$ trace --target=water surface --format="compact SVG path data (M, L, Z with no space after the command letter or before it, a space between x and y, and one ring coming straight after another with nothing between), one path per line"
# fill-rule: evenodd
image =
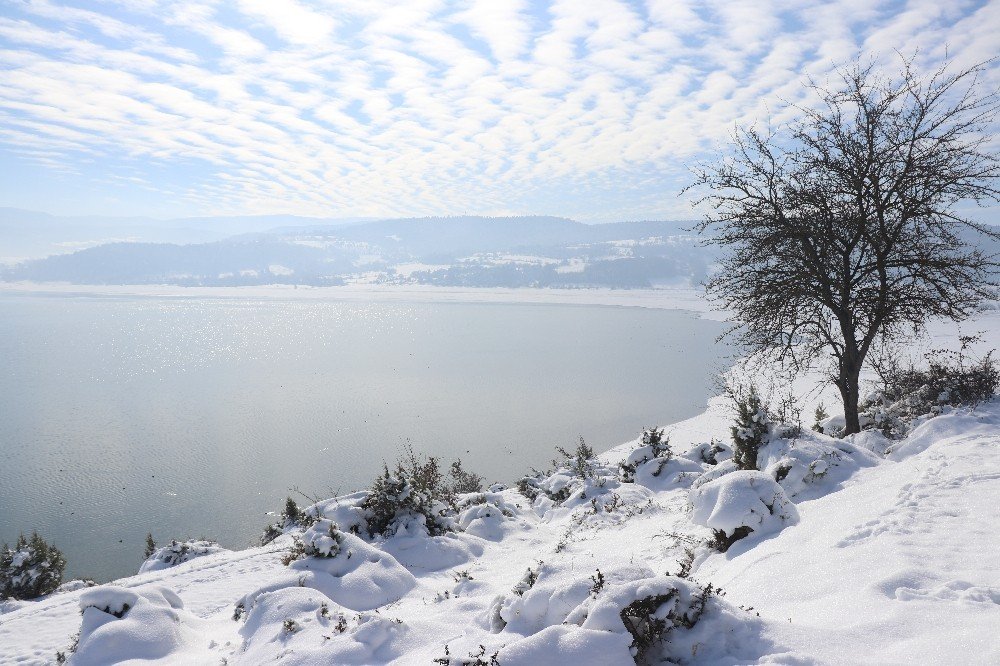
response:
M322 497L363 487L406 446L449 459L461 457L467 467L493 480L512 481L532 466L546 466L556 445L571 448L580 435L600 451L637 435L645 424L673 422L701 411L727 350L713 343L722 326L684 312L607 306L447 303L358 303L270 300L1 296L0 300L0 541L12 542L20 531L36 529L66 552L69 574L106 580L136 572L147 531L158 540L208 536L233 549L250 546L291 488Z

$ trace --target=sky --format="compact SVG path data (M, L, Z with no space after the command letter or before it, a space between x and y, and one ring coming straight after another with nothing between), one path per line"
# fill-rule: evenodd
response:
M0 0L0 205L67 215L145 215L159 217L242 214L295 214L322 217L547 214L594 222L643 219L690 219L696 212L680 190L691 181L689 167L723 149L734 127L764 122L779 125L794 118L793 103L809 102L805 78L823 79L860 55L895 69L897 53L915 54L918 68L932 68L948 57L962 67L1000 54L1000 1L760 0L556 0L550 3L507 0L440 1L247 0L183 2L152 0ZM1000 65L994 65L983 82L997 89Z

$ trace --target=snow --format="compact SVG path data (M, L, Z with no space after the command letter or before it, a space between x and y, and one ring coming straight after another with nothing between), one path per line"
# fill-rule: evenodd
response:
M179 565L196 558L221 552L228 550L214 542L203 540L189 540L187 541L173 541L169 544L155 550L150 557L145 560L140 567L139 573L164 569Z
M78 647L72 657L72 664L101 666L113 663L153 663L204 662L210 656L205 649L209 641L204 633L205 622L183 610L183 602L175 593L164 587L144 587L129 589L108 585L90 589L81 596L79 604L82 614Z
M502 486L460 497L452 532L431 538L418 520L402 524L391 537L368 538L359 508L364 492L315 504L316 523L284 533L265 547L207 553L175 567L153 570L94 588L71 586L38 601L0 604L0 664L45 664L64 651L72 664L261 664L362 664L490 661L494 653L499 664L631 664L637 647L622 614L634 602L653 599L651 619L671 624L650 658L693 664L1000 663L1000 549L997 541L1000 495L1000 401L951 410L919 421L904 440L890 440L873 431L839 440L810 430L775 435L759 449L759 471L738 470L731 459L728 410L722 398L712 400L703 415L665 427L673 454L657 456L637 438L582 464L571 458L525 482L532 499ZM716 529L732 535L741 526L755 530L722 553L706 545ZM831 397L796 383L793 387L807 409ZM975 323L1000 343L1000 314L992 312ZM952 343L956 336L935 331L934 347ZM636 466L633 483L622 478L622 462ZM698 605L708 583L723 590ZM77 631L81 637L76 653L67 652Z
M769 475L755 470L737 470L701 485L691 490L692 522L723 532L730 537L741 527L749 528L755 536L777 532L798 520L798 512L788 499L780 485Z

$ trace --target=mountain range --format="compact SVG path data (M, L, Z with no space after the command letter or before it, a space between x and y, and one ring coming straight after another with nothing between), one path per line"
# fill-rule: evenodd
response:
M586 286L633 288L702 280L714 260L712 251L701 246L689 229L691 222L649 221L590 225L555 216L491 217L468 216L371 220L302 218L292 216L237 218L193 218L160 222L134 218L61 218L3 208L0 212L0 235L5 251L35 252L46 245L63 251L9 262L0 279L103 284L247 285L276 283L322 285L357 283L422 284L495 287Z

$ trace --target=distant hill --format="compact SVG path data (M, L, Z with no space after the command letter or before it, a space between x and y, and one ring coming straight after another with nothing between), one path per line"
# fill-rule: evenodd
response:
M220 240L240 233L265 231L282 227L317 225L331 226L365 221L365 218L310 218L286 215L177 218L165 220L145 217L58 216L40 212L0 207L0 264L27 259L35 259L57 254L63 254L98 245L122 241L176 243L181 244L202 243Z
M702 280L713 260L709 250L700 246L687 230L690 222L652 221L589 225L559 217L460 217L395 219L336 225L298 218L252 218L254 225L263 226L281 221L295 223L203 243L114 242L65 254L22 262L0 273L4 280L63 281L90 284L149 284L154 283L212 285L283 283L326 285L356 282L474 286L599 286L629 288Z

